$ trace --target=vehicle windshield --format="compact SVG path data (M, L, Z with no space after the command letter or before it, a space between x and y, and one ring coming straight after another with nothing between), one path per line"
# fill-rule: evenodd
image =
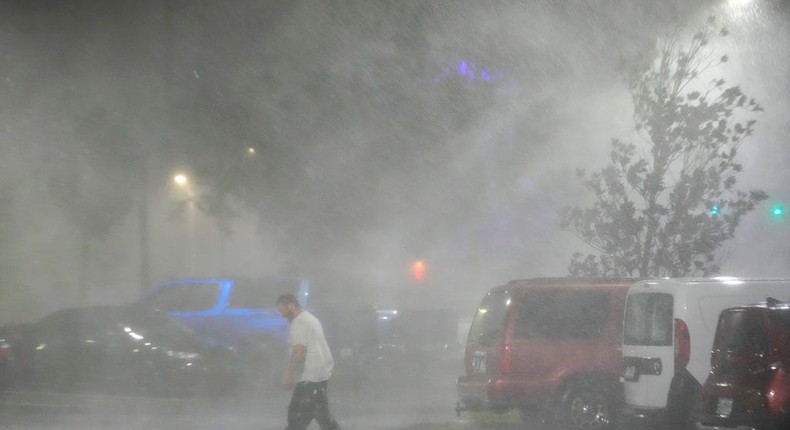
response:
M479 342L482 344L489 344L500 335L506 315L511 303L511 294L506 291L496 291L486 294L475 315L474 319L470 328L469 337L469 342Z
M58 336L64 338L70 338L88 335L109 334L123 332L129 333L131 337L135 337L171 341L193 342L195 334L191 329L161 311L135 306L100 306L98 307L72 308L56 312L43 318L36 324L40 333L46 333L50 336Z
M669 294L663 293L636 293L628 296L626 306L624 325L623 342L628 345L657 346L672 346L673 297Z
M165 337L174 338L186 338L193 337L195 334L192 329L161 311L157 311L137 308L132 308L126 314L123 320L141 332L154 334Z

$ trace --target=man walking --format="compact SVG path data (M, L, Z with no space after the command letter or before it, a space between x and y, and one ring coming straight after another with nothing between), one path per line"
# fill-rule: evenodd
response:
M315 417L322 430L335 430L340 428L331 415L328 407L327 384L333 369L334 362L320 322L316 317L303 309L297 299L292 294L285 294L278 297L277 306L281 315L289 320L289 332L288 339L290 351L288 366L282 380L283 389L294 390L288 408L288 425L286 430L304 430Z

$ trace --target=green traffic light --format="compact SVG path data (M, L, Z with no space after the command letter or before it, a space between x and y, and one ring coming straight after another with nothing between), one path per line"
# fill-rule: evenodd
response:
M718 215L719 213L719 207L716 205L714 205L711 209L709 213L711 215Z
M784 211L782 207L780 206L774 206L771 211L772 215L777 216L783 215Z

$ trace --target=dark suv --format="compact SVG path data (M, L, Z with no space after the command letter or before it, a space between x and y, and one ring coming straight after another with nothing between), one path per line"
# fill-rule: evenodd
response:
M457 379L459 409L504 411L517 408L525 421L531 421L534 412L563 429L604 429L612 426L613 415L622 399L622 388L619 382L621 357L620 349L624 299L632 280L553 278L512 281L490 290L484 297L471 325L465 352L465 374Z
M696 421L697 429L790 429L790 304L770 299L763 303L726 309L720 313L711 356L711 371L705 382Z

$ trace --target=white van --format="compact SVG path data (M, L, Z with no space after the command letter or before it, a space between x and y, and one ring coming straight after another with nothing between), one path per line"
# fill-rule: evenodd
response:
M623 418L626 423L663 424L686 425L702 386L710 370L710 354L719 314L725 308L762 301L769 297L785 300L790 299L790 279L705 278L701 279L661 279L640 281L630 287L626 300L622 347L624 400Z

